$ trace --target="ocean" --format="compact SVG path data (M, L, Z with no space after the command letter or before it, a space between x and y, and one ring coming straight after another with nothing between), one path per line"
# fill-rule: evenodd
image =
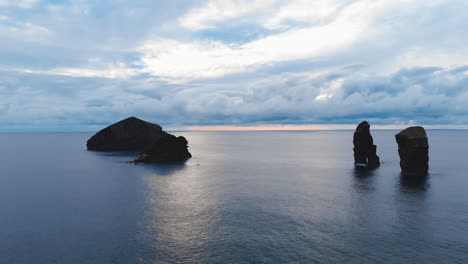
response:
M182 164L136 165L126 164L138 153L104 153L87 151L85 143L92 133L74 133L0 134L0 263L16 264L63 263L171 263L390 263L468 263L468 130L428 130L430 164L430 175L425 179L413 180L400 174L397 146L394 136L398 131L371 131L382 163L381 167L373 171L357 170L353 167L352 131L177 132L187 138L193 158Z

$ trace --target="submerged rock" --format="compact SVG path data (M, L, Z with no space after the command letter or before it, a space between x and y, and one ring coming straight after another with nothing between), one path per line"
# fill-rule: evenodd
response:
M376 153L377 146L373 144L373 139L370 133L370 126L367 121L363 121L358 125L354 134L353 139L354 149L353 147L354 154L355 164L366 164L370 168L375 168L380 166L380 160Z
M418 174L423 175L427 174L429 167L428 163L429 161L428 151L429 147L428 143L428 139L424 128L419 126L407 128L399 133L395 135L398 146L398 150L400 158L400 166L403 173L408 174Z
M186 160L192 156L188 150L188 142L185 137L181 136L177 137L173 135L163 132L162 136L148 147L144 151L141 155L134 160L134 164L143 163L168 162L177 162Z
M163 132L162 129L159 125L147 122L134 117L129 117L105 128L94 135L87 142L87 150L104 151L141 151L160 138Z

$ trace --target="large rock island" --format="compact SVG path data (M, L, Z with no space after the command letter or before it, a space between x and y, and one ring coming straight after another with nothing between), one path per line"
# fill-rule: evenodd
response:
M412 174L423 175L427 174L429 168L428 164L429 160L428 151L429 147L428 143L428 139L424 128L419 126L415 126L407 128L399 133L395 135L398 146L398 150L400 158L400 166L403 173L408 174Z
M90 138L87 142L87 149L97 151L141 151L160 138L163 132L161 127L158 125L144 121L135 117L129 117L103 129Z
M159 125L147 122L135 117L130 117L107 127L97 133L88 140L87 145L88 150L101 151L144 151L141 155L135 159L135 163L171 162L183 161L191 157L188 147L188 142L183 136L175 137L175 136L163 131Z

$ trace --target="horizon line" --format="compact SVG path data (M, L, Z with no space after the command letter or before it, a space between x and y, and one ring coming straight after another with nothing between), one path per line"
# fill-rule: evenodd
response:
M206 132L215 131L344 131L355 130L357 125L355 124L314 124L309 125L255 125L249 126L227 125L203 126L168 126L163 130L171 132L199 132L208 131ZM86 129L61 129L56 127L48 128L35 128L23 129L19 128L13 129L0 129L0 133L4 134L13 133L85 133L96 132L108 126L103 125L98 127L96 126L89 127ZM430 125L408 124L400 124L398 125L371 125L371 130L401 130L413 126L421 126L428 130L468 130L468 125Z

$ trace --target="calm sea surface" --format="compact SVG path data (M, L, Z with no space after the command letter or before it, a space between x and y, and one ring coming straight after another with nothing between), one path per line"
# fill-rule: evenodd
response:
M452 131L428 130L430 149L430 175L425 181L412 181L400 175L399 160L394 135L398 131L372 131L383 165L373 172L357 171L353 168L352 131L288 132L198 132L176 133L187 137L193 157L184 165L131 165L124 163L136 155L117 153L86 152L85 142L92 134L0 134L0 263L16 264L63 263L297 263L468 263L468 131Z

